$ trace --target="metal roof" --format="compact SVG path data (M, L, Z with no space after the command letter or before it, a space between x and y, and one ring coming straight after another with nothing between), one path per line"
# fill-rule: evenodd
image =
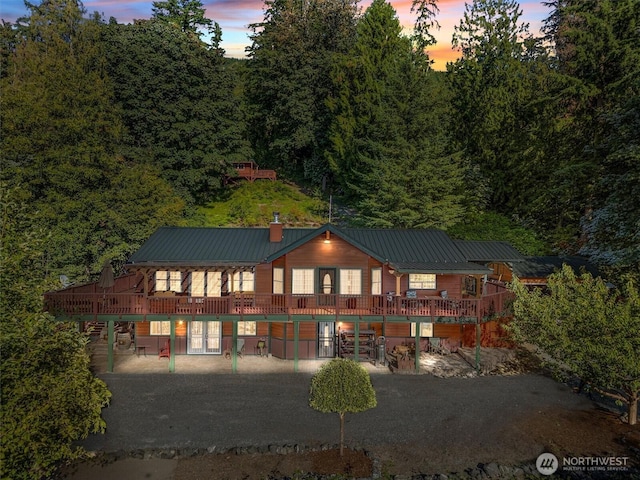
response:
M469 262L465 255L443 231L431 229L407 230L375 229L340 229L333 225L329 224L316 228L284 228L282 242L269 242L269 228L221 228L163 227L157 230L128 261L128 265L149 266L224 266L249 267L264 262L270 262L307 242L328 230L369 255L401 273L417 273L421 272L442 273L483 274L490 272L487 267Z
M195 227L161 227L131 256L127 263L131 265L190 265L195 266L218 265L255 265L263 261L263 259L316 229L284 229L282 242L277 243L269 242L269 228L225 228Z
M513 247L509 243L502 241L480 241L458 240L453 240L456 247L460 250L467 260L474 262L517 262L524 261L525 257L521 254Z
M525 261L512 264L513 273L518 277L524 279L541 278L545 278L562 268L563 264L567 264L578 274L582 273L582 268L595 277L601 276L596 266L592 264L584 257L572 256L535 256L533 257L525 257Z

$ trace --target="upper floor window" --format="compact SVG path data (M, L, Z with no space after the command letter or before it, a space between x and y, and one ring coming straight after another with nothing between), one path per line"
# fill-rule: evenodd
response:
M436 289L436 274L409 274L409 289L429 289L431 290Z
M382 295L382 268L373 268L371 271L371 295Z
M254 272L243 271L241 272L235 272L233 275L233 292L254 292Z
M284 294L284 268L279 267L275 267L273 270L273 294Z
M340 269L340 295L360 295L362 292L362 271L359 269Z
M168 271L160 270L156 271L155 278L155 291L172 291L180 293L182 290L181 282L182 276L180 271Z
M315 292L314 287L314 268L293 268L291 282L292 280L292 294L312 294Z

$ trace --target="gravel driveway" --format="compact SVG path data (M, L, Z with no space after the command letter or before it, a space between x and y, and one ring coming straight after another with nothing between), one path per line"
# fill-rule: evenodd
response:
M112 405L102 412L108 426L106 434L91 436L83 444L87 449L108 452L144 449L221 449L246 446L293 445L313 446L338 443L338 415L317 413L307 405L311 373L273 374L201 375L197 374L151 375L112 374L102 376L113 394ZM533 412L544 412L550 409L573 411L593 410L593 403L571 392L569 388L543 376L525 375L443 379L425 375L371 375L379 406L366 412L346 415L346 443L353 447L363 447L380 455L418 464L428 460L430 468L441 468L445 471L456 471L468 467L468 454L488 462L516 463L530 461L544 450L545 445L528 438L518 425Z

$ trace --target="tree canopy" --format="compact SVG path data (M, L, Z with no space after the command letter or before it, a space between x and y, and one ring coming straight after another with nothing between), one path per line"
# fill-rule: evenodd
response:
M105 426L100 410L109 402L110 394L104 382L92 375L86 348L87 339L73 323L61 323L41 311L42 294L54 284L47 276L43 253L50 238L46 229L34 227L22 192L17 188L10 188L0 185L1 226L0 231L0 282L3 290L0 296L0 376L2 380L2 400L0 404L0 427L2 431L0 453L0 474L1 478L24 479L49 478L62 463L78 458L83 452L75 443L93 433L104 432Z
M550 276L547 285L548 293L538 289L529 292L517 279L513 282L512 289L516 296L513 307L515 316L509 327L518 340L532 343L585 382L607 395L626 403L629 409L628 419L630 424L637 423L637 407L640 391L640 300L637 286L631 278L622 279L619 288L613 290L600 278L593 278L588 272L578 276L566 264L562 270Z
M377 405L376 396L368 372L358 363L353 360L342 358L336 358L321 366L311 380L309 404L312 408L323 413L338 413L340 420L340 454L343 455L344 443L344 418L346 413L358 413L373 408Z

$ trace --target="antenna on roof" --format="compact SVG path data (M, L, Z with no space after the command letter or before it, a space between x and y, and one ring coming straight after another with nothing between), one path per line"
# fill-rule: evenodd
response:
M331 223L332 219L332 195L330 195L329 202L329 212L328 223Z

